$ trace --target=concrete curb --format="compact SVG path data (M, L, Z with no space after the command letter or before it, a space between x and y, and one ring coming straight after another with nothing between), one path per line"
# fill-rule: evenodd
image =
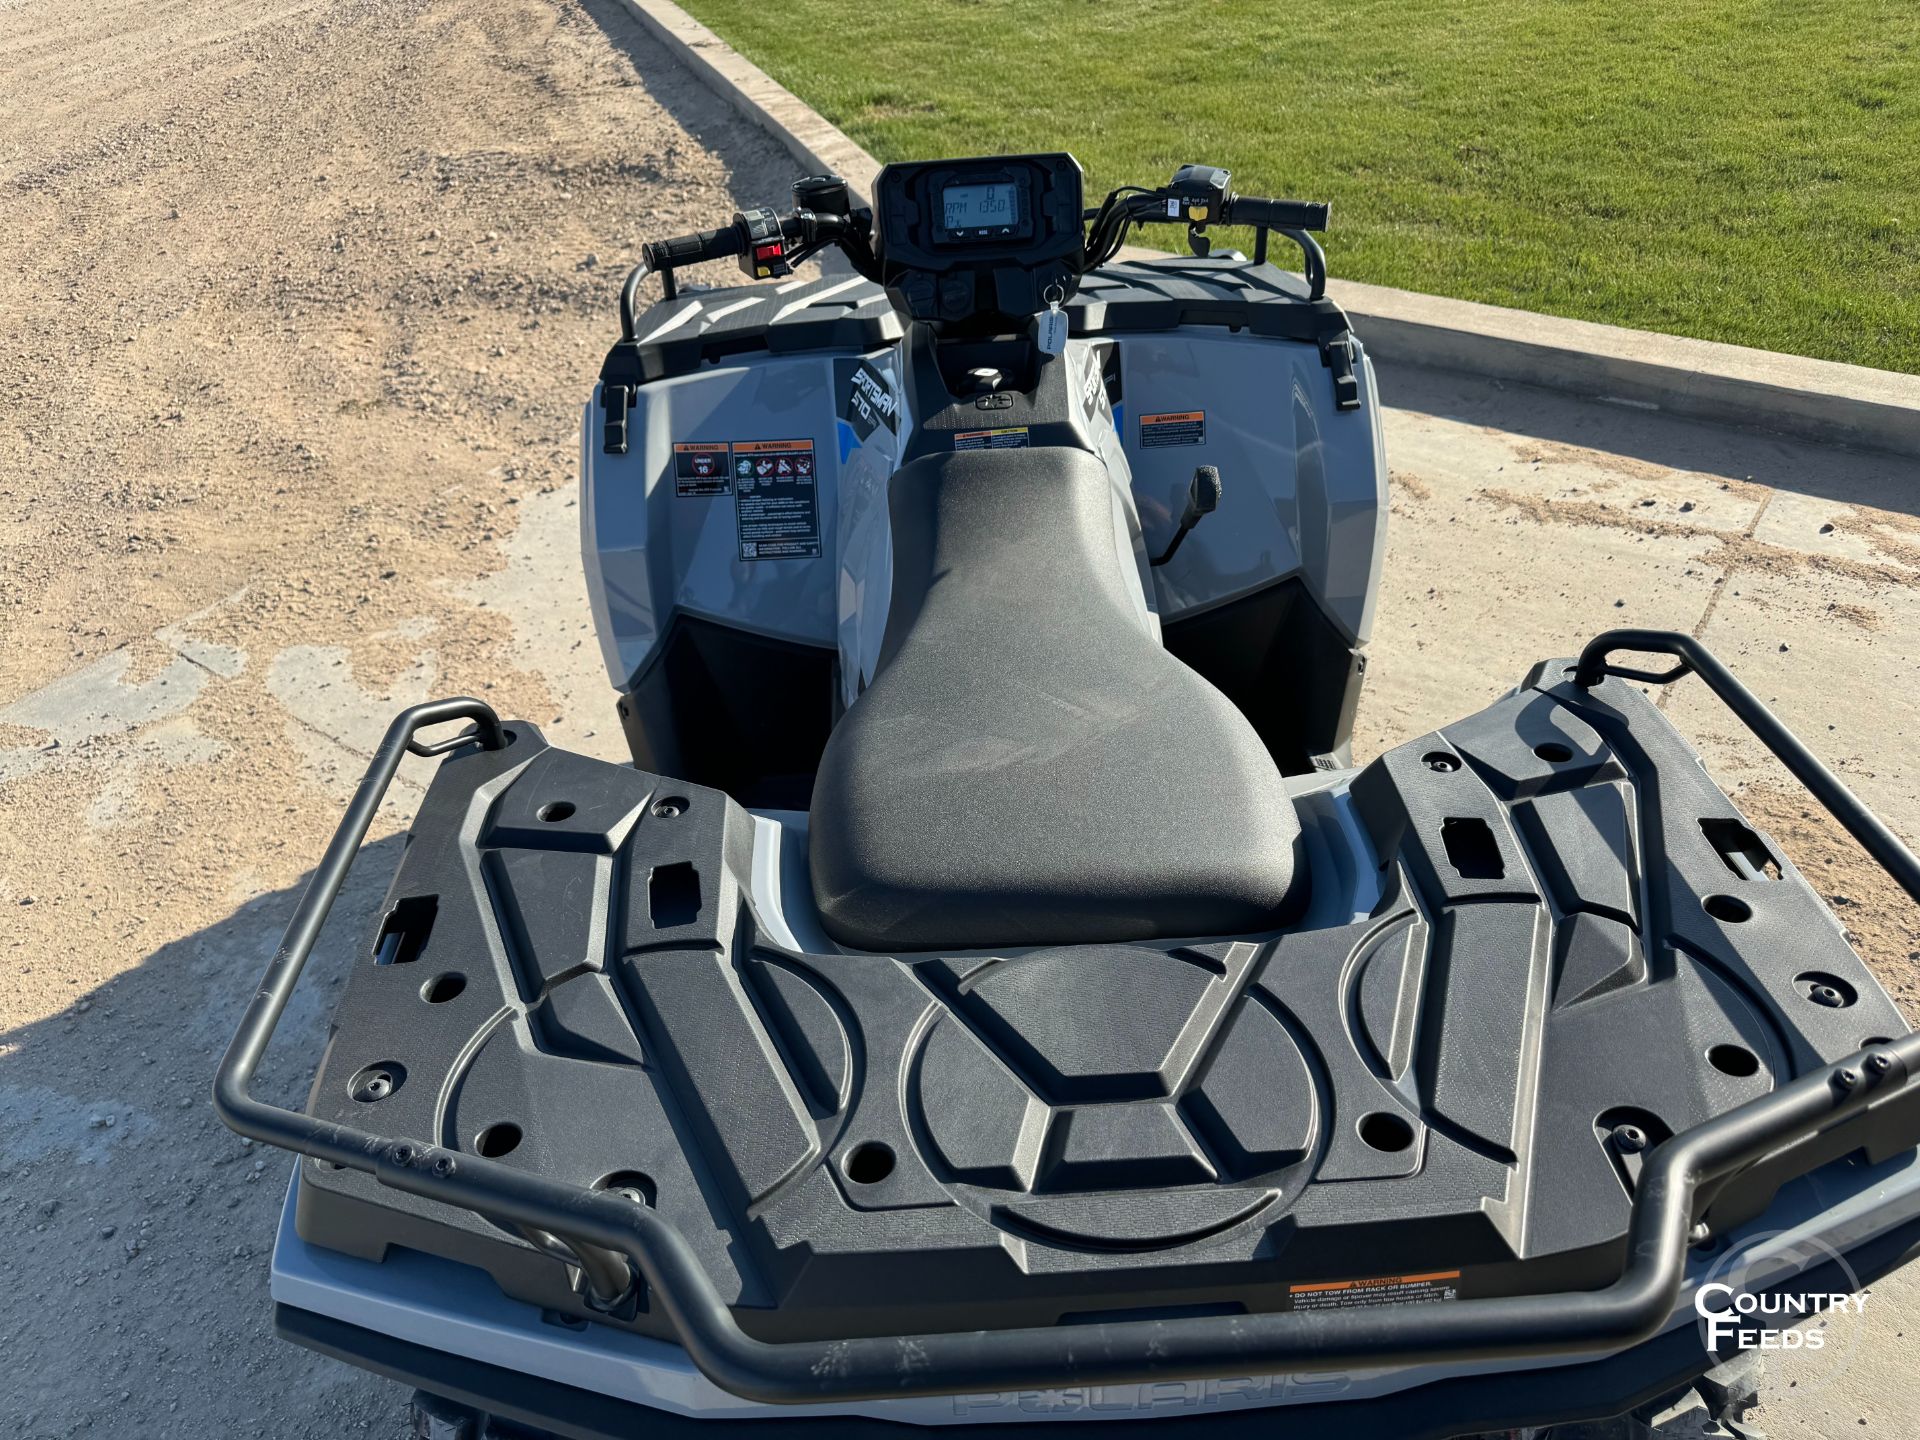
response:
M1335 279L1328 292L1347 311L1370 354L1380 361L1425 366L1536 386L1748 429L1768 430L1804 439L1920 457L1920 376L1579 321ZM807 170L839 173L868 200L880 164L843 133L670 0L620 0L648 31L742 114L781 142Z
M1352 318L1356 330L1376 357L1529 384L1743 428L1765 429L1809 440L1920 456L1920 376L1551 316L1354 282L1330 280L1329 293Z

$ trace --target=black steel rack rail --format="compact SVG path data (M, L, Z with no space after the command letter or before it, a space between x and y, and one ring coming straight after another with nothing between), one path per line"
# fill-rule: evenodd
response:
M478 699L448 699L411 707L392 721L241 1022L214 1081L214 1104L224 1123L245 1136L372 1175L397 1190L473 1211L520 1229L578 1265L596 1289L645 1286L701 1372L728 1392L762 1402L787 1404L1439 1362L1489 1361L1610 1351L1641 1343L1668 1325L1701 1215L1725 1179L1758 1164L1776 1184L1860 1148L1871 1110L1883 1156L1920 1143L1920 1032L1869 1047L1671 1138L1651 1152L1635 1191L1627 1236L1628 1261L1617 1279L1602 1289L1336 1311L1144 1319L1061 1327L803 1342L765 1342L744 1333L681 1235L657 1213L617 1195L555 1181L471 1154L333 1123L254 1099L249 1086L379 804L405 754L438 755L471 743L495 750L511 744L511 731ZM1695 672L1916 900L1920 900L1920 860L1703 646L1683 634L1617 629L1592 640L1571 673L1572 683L1589 691L1608 676L1661 685ZM1614 650L1670 654L1682 663L1659 674L1609 664ZM414 739L426 727L466 719L476 728L431 744Z

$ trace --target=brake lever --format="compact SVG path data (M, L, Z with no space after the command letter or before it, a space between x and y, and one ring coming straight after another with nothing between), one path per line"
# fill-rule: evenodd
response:
M878 268L871 250L872 211L864 208L849 211L844 214L800 209L783 218L783 234L799 242L786 256L789 266L797 265L830 246L839 248L857 273L878 283Z

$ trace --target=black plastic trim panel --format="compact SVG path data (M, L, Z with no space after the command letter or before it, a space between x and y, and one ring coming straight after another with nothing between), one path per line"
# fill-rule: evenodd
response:
M1163 331L1186 326L1226 327L1264 337L1324 343L1350 330L1347 318L1337 303L1327 298L1311 299L1303 281L1272 266L1228 258L1169 257L1164 260L1120 262L1106 266L1082 279L1080 290L1067 304L1075 336Z
M601 380L607 386L633 386L697 371L701 366L752 353L784 354L823 350L860 354L883 348L902 338L905 325L876 284L829 276L797 285L743 285L689 293L652 305L636 323L637 340L616 342L603 365Z
M1283 774L1302 774L1331 763L1342 768L1349 762L1351 731L1366 671L1366 657L1324 612L1300 578L1291 577L1223 604L1162 620L1165 648L1217 687L1247 716Z
M778 809L806 809L815 773L833 724L838 693L838 650L770 637L676 611L650 661L636 673L616 704L630 750L638 767L724 791L745 806Z

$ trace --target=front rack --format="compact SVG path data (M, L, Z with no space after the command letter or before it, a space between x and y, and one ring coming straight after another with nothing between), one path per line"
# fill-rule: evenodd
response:
M471 1154L322 1120L252 1098L250 1084L387 788L405 754L441 755L470 744L497 751L513 739L486 703L470 698L435 701L405 710L391 723L236 1032L215 1079L214 1104L223 1121L242 1135L370 1175L395 1190L476 1212L513 1227L580 1268L600 1302L610 1307L637 1289L661 1305L690 1358L713 1383L748 1400L790 1404L1464 1361L1488 1362L1614 1350L1640 1343L1665 1328L1683 1283L1689 1246L1703 1237L1697 1221L1725 1179L1754 1166L1778 1184L1861 1147L1870 1111L1885 1155L1920 1143L1920 1032L1867 1048L1676 1136L1652 1150L1634 1193L1627 1238L1629 1260L1617 1279L1602 1289L1336 1311L1141 1319L1062 1327L771 1343L745 1334L682 1236L657 1213L618 1195L555 1181ZM1588 691L1610 676L1663 685L1695 672L1918 902L1920 860L1715 658L1693 638L1665 632L1617 629L1590 642L1570 677ZM1659 675L1611 666L1615 649L1673 655L1680 665ZM465 718L475 728L439 742L415 741L426 727Z

